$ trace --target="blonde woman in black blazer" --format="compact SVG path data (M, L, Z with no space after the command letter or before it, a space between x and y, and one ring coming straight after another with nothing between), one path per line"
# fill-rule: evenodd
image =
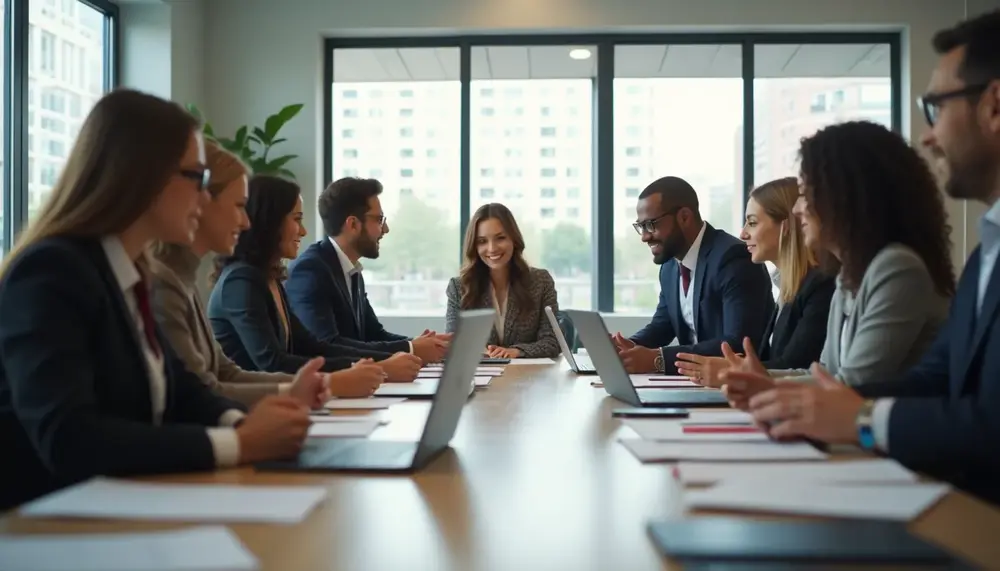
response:
M495 323L489 338L486 353L490 357L513 358L557 357L560 349L554 333L544 313L544 306L551 306L554 312L559 307L553 279L547 270L530 267L523 258L524 244L523 237L509 209L502 204L492 203L480 207L474 214L467 229L464 248L465 260L459 276L451 280L447 289L448 303L446 319L446 331L454 332L458 314L462 310L493 307L496 311Z

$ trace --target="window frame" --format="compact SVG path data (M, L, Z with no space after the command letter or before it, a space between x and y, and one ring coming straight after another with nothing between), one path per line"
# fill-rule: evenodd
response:
M736 45L741 47L743 92L742 181L744 203L754 183L754 111L755 47L760 45L809 44L847 45L856 44L884 44L889 46L890 107L891 129L900 134L902 127L902 97L901 32L721 32L711 33L460 35L429 37L326 37L324 44L322 171L324 182L330 182L333 172L333 135L337 120L332 114L333 105L334 52L339 49L432 48L459 48L459 79L461 86L459 163L460 167L460 197L459 246L455 254L461 260L461 238L469 221L473 183L471 170L472 116L471 95L472 47L516 46L596 46L596 73L593 79L592 222L592 307L601 312L614 312L614 111L615 47L631 45Z

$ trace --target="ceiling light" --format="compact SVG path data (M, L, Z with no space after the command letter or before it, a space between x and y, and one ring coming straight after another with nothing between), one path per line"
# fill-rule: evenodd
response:
M569 55L570 58L576 60L585 60L591 58L591 51L588 49L581 48L578 48L570 50Z

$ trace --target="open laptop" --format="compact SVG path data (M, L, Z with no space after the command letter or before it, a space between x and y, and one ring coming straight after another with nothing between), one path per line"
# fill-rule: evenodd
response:
M571 370L579 374L588 375L596 375L597 371L590 359L589 356L578 355L574 355L564 335L557 319L550 306L545 306L544 311L554 332L564 357L569 365Z
M297 460L258 463L257 470L304 471L352 471L407 472L418 470L447 448L456 430L483 347L487 341L495 313L493 309L464 311L460 313L455 336L450 344L443 372L419 442L380 440L361 438L308 438Z
M596 312L573 310L567 310L589 355L593 361L606 391L613 397L633 406L674 407L729 407L728 402L719 390L712 389L664 389L660 388L637 390L622 363L601 316Z

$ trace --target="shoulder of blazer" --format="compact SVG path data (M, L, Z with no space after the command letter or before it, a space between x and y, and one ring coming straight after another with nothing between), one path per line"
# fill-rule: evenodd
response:
M186 288L180 279L171 267L154 256L149 256L147 266L152 279L152 288L168 288L182 295L186 295Z
M919 272L927 275L929 280L929 272L922 258L910 247L898 243L894 243L886 246L876 254L866 270L858 287L857 297L862 297L864 292L880 284L890 277L900 273Z
M529 270L530 289L541 289L547 285L554 288L554 280L551 274L548 270L540 268L531 267Z
M10 261L3 278L3 283L18 275L18 269L22 266L44 261L48 269L67 279L84 279L96 283L102 279L102 272L110 272L111 269L99 240L83 238L51 237L40 241L30 246L18 254L16 259Z
M320 241L310 245L288 264L288 271L290 276L300 264L302 262L315 260L317 259L321 261L323 260L321 249L322 247L322 241Z

